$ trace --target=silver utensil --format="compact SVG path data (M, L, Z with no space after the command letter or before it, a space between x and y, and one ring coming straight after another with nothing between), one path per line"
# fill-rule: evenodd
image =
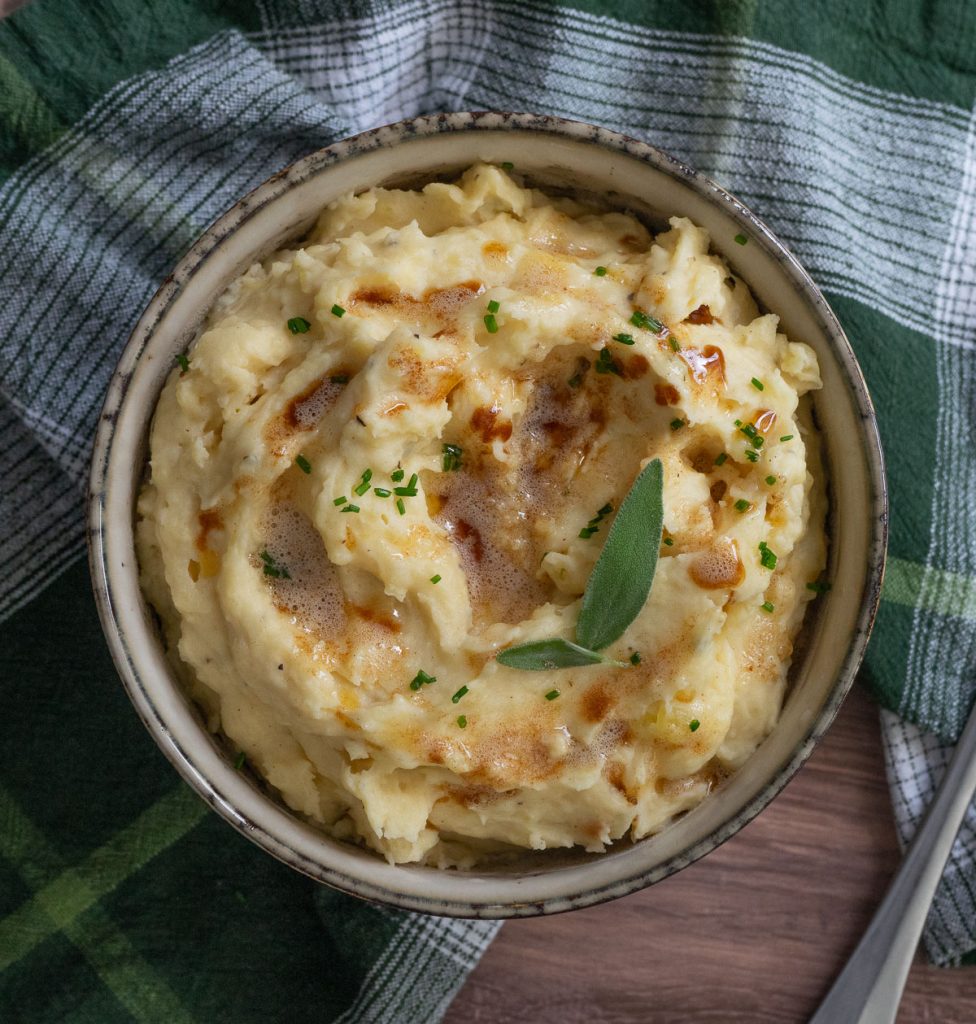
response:
M909 969L934 895L959 828L976 791L976 707L967 722L942 781L896 875L864 935L809 1024L894 1024Z

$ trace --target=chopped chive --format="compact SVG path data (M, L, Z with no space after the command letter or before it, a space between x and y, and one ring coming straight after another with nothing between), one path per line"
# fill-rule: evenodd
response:
M764 542L760 542L758 547L761 556L760 561L763 567L771 570L775 569L777 563L778 557Z
M663 544L667 546L673 546L674 542L673 538L668 537L663 539Z
M736 427L741 427L743 422L739 419L735 419L734 423Z
M777 479L775 475L768 475L765 479L766 484L771 486L776 483Z
M445 443L442 448L443 454L443 460L442 464L444 472L456 471L461 468L461 457L463 453L463 449L459 446Z
M581 529L578 535L580 539L589 539L594 533L598 532L596 527L589 526Z
M398 482L402 480L405 474L404 470L398 466L391 474L391 478L394 482Z
M498 325L494 314L488 313L483 318L486 329L491 334L497 333L498 329Z
M286 567L278 564L265 548L258 554L263 563L263 572L266 576L277 579L291 579L290 573Z
M353 513L358 514L360 511L360 506L353 504L349 504L344 507L340 509L340 513Z
M735 236L734 241L738 244L743 246L747 244L748 240L747 235L740 233Z
M594 271L595 276L602 277L607 274L607 268L604 266L597 266Z
M373 490L374 494L379 497L384 498L391 497L392 491L386 488L374 487Z
M429 579L432 584L436 584L441 581L442 577L440 574L436 574Z
M240 771L244 766L246 762L246 756L244 752L240 750L235 759L233 765L235 770Z
M514 170L514 163L507 161L502 162L501 166L504 170L509 171Z
M346 310L342 307L337 304L333 304L331 308L331 313L338 318L340 318L345 315Z
M295 459L296 465L306 474L311 474L311 464L303 454L299 454Z
M548 702L554 700L560 696L560 692L558 689L554 689L545 694L545 698Z
M831 584L828 582L813 581L806 584L806 588L817 593L827 593L831 588Z
M405 504L402 498L398 498L396 502L396 507L400 516L405 515Z
M610 514L613 510L612 504L608 502L603 506L599 509L597 515L603 517Z
M637 665L641 663L641 657L639 653L635 651L631 655L629 659L632 665Z
M625 333L620 333L613 336L613 340L625 345L632 346L635 344L635 340L632 335Z
M669 343L671 348L674 352L678 352L680 350L680 346L675 336L673 334L669 336Z
M358 496L362 496L370 490L370 486L368 482L363 481L358 484L354 489L354 493L358 495Z
M487 308L488 312L493 314L499 312L500 306L499 302L495 300L488 301Z
M794 435L789 433L788 435L784 435L779 438L780 442L786 442L793 439Z
M754 463L758 461L758 453L754 450L750 449L745 452L745 456L747 460Z
M295 317L287 320L287 326L292 334L302 334L307 333L310 329L311 325L309 321L302 317Z
M336 384L347 384L350 379L348 375L340 374L335 375L331 375L329 379L331 383Z
M685 425L685 421L679 418L675 418L670 422L670 426L673 431L680 429Z
M393 493L398 496L403 497L411 497L416 496L418 492L415 487L405 486L394 488Z
M596 372L602 374L607 374L612 373L621 376L621 372L614 360L609 348L605 347L600 350L595 366Z
M407 486L412 489L416 488L419 478L417 473L413 473L409 481Z
M689 724L689 728L691 732L697 731L700 726L699 720L693 719Z
M761 609L768 613L772 613L774 610L774 606L770 601L766 601L761 605Z
M640 310L634 310L629 322L635 326L652 331L659 334L663 333L666 329L664 324L656 318L647 314Z
M457 724L461 729L465 728L467 724L467 720L465 715L460 715L457 719Z
M466 685L462 685L462 687L453 694L451 699L453 703L457 704L469 691L468 687Z
M757 378L753 377L751 380L751 385L759 391L764 391L764 384Z
M346 496L342 496L333 500L333 505L338 507L338 506L346 504L348 500Z
M751 507L751 503L744 499L740 499L735 502L734 507L739 513L747 511Z
M721 452L715 459L714 465L719 466L723 465L727 461L728 457L727 452Z
M409 685L412 690L417 691L424 685L428 685L437 681L435 676L431 676L421 669L417 673L411 681Z
M180 367L181 374L185 374L189 370L190 366L189 360L185 354L180 353L174 357L175 361Z

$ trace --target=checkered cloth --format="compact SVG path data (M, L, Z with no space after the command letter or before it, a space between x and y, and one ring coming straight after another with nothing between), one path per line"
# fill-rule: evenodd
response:
M801 258L826 293L853 341L877 403L892 480L892 557L865 677L884 706L889 770L901 837L909 839L947 755L972 702L976 661L976 116L976 23L965 0L864 5L842 0L675 4L637 0L579 0L571 9L525 0L36 0L0 24L0 605L0 1020L435 1021L494 933L492 924L437 921L368 907L308 882L249 846L180 785L126 704L100 638L83 566L82 492L95 417L115 359L146 301L194 237L236 198L290 161L339 137L425 111L496 108L550 112L595 122L647 139L713 176L757 210ZM926 944L937 963L956 963L976 946L976 816L969 816L930 919Z

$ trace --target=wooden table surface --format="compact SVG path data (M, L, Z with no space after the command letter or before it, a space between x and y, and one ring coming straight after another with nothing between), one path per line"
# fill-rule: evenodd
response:
M807 1021L858 940L900 859L884 774L877 710L862 691L855 690L813 757L775 801L733 839L689 868L646 890L605 905L555 917L507 922L452 1004L446 1024L530 1022L536 1024L796 1024ZM974 1024L976 1020L976 967L943 971L919 958L911 972L898 1021L902 1024Z

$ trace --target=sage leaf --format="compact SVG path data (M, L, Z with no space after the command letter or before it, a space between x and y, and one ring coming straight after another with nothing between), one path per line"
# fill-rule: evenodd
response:
M607 659L595 651L588 650L562 638L552 638L536 641L532 641L504 649L497 654L496 659L501 664L517 669L535 671L545 671L555 669L604 663Z
M622 503L608 534L604 547L587 583L576 628L576 642L583 647L597 652L616 641L642 610L651 588L657 564L663 525L663 468L660 459L653 459L641 472Z

